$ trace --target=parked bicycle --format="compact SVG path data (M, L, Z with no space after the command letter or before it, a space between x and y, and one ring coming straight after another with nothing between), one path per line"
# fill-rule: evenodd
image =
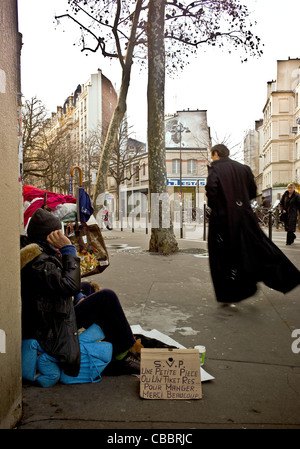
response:
M269 209L259 206L257 202L253 200L252 204L252 208L254 212L258 219L259 224L263 226L268 226L269 224L269 218L270 214L269 213ZM273 224L273 218L275 219L272 213L272 226Z
M252 201L251 205L253 210L257 217L260 225L263 226L269 226L270 224L270 218L271 220L272 226L275 226L279 228L283 226L283 224L280 220L280 214L281 212L279 206L279 200L276 200L274 204L268 209L258 205L257 201Z

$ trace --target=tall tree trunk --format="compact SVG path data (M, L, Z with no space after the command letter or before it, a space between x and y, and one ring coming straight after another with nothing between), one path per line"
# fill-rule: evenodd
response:
M142 0L137 0L137 2L132 25L125 61L122 60L122 54L120 58L122 66L122 81L117 104L112 118L109 127L102 151L94 189L93 198L94 207L96 211L103 205L105 197L100 194L105 194L107 183L107 179L112 151L118 138L118 132L127 108L127 97L130 81L131 73L131 69L133 61L133 53L135 45L135 41L138 22L142 4Z
M165 77L164 23L165 7L165 0L149 0L149 7L148 32L148 89L147 93L148 99L148 146L149 168L149 186L150 200L153 201L153 194L163 195L165 200L163 205L159 202L157 227L153 227L154 217L152 211L151 218L152 222L151 237L149 245L149 251L169 254L178 251L178 245L173 230L173 226L170 215L169 198L167 191L166 168L165 140L164 117Z

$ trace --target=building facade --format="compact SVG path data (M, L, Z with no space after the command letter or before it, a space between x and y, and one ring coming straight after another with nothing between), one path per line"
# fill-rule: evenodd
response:
M254 170L258 187L258 197L265 196L273 203L280 198L288 183L293 182L300 185L300 102L299 98L300 90L300 59L277 60L277 79L267 83L267 100L263 109L263 119L256 122L255 130L248 132L247 138L244 143L245 162L247 163L246 156L250 159L250 165ZM248 143L252 133L255 141L250 151Z
M207 166L209 162L209 152L211 145L210 129L207 123L207 110L184 110L165 117L165 143L167 178L168 193L171 201L171 210L175 215L179 213L181 198L183 209L191 209L202 208L205 195L205 187L207 176ZM120 191L120 208L125 216L134 208L137 202L143 207L142 213L145 213L144 207L150 207L149 188L148 155L147 150L142 153L127 167L129 178L122 183ZM111 198L114 198L114 202L118 200L115 180L109 176L108 183L108 188Z
M48 135L50 139L58 139L63 142L67 152L71 152L75 155L73 159L77 165L81 167L83 174L83 184L90 190L92 190L92 185L95 181L99 162L101 149L104 142L113 113L117 103L117 94L110 80L103 75L102 71L98 69L97 73L91 75L89 79L83 84L79 84L76 89L65 101L63 106L58 106L57 111L53 113L49 122Z

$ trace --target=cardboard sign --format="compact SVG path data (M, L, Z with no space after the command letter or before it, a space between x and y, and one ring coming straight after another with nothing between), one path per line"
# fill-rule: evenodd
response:
M200 368L199 351L196 349L155 349L143 348L141 352L140 391L140 397L147 399L181 399L185 400L198 399L202 399L202 394Z

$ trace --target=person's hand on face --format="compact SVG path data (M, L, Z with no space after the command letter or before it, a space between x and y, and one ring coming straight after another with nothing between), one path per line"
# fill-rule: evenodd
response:
M72 244L71 243L71 242L68 237L67 237L63 234L61 230L56 230L52 232L47 236L47 242L57 249L59 249L64 246Z

